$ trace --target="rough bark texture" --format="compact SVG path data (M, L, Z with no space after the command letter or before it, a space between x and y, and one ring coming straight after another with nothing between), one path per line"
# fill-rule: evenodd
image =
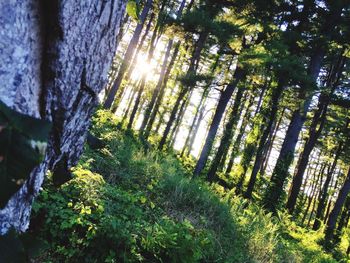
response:
M0 39L0 97L6 104L22 113L51 120L53 125L45 160L40 166L34 169L30 177L20 190L11 198L5 208L0 211L0 234L6 233L10 227L14 227L17 231L23 232L28 228L32 202L38 193L47 169L53 169L59 163L68 168L75 165L82 151L90 118L97 103L97 95L106 83L107 75L115 50L120 23L125 7L125 0L118 0L98 1L94 0L78 1L52 1L48 3L33 0L27 1L14 0L0 2L0 23L2 27Z

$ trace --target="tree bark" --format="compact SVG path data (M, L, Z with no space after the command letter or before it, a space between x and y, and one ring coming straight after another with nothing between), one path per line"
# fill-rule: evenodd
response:
M14 1L0 3L0 14L3 28L0 44L1 49L0 56L0 79L2 84L0 90L0 97L9 106L22 113L51 120L53 124L44 162L32 171L30 177L23 186L8 202L5 208L0 211L0 234L4 234L12 227L21 233L28 228L32 202L38 193L47 169L53 169L58 165L63 165L67 170L76 164L81 153L89 125L89 121L98 102L98 94L107 82L107 73L110 67L117 43L116 42L121 19L124 13L125 1L121 0L96 1L88 0L82 2L76 1Z

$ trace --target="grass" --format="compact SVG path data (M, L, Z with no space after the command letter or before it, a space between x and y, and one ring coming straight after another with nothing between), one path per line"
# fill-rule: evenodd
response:
M289 217L282 213L277 217L267 214L260 208L234 195L233 191L227 192L217 185L209 185L200 179L191 179L187 162L185 166L175 155L160 152L150 149L146 153L141 143L132 133L118 130L117 119L106 111L98 111L94 119L92 132L104 141L106 146L99 150L95 151L87 147L79 164L74 170L74 179L56 189L48 178L43 190L34 205L30 234L40 237L46 244L41 252L34 257L38 262L336 262L331 255L324 253L318 244L321 237L319 232L309 232L297 226L290 221Z

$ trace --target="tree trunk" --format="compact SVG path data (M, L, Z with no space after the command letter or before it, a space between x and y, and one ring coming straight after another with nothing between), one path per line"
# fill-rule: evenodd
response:
M197 107L196 106L196 111L191 124L189 128L188 134L185 141L181 154L182 157L186 152L189 154L191 153L190 145L192 141L193 138L193 142L197 133L200 122L203 116L206 101L208 94L209 88L207 85L204 90L201 97L200 101Z
M276 211L276 206L280 204L282 194L283 194L285 182L289 174L288 170L294 158L294 154L299 135L306 118L307 113L311 102L312 96L305 91L306 87L300 91L301 98L303 101L301 107L294 111L291 121L286 134L275 168L271 177L270 183L265 193L263 203L266 208L271 211ZM318 76L320 71L324 55L324 51L320 49L315 52L316 53L312 56L308 70L308 74L313 82L316 82Z
M167 140L168 135L176 118L180 104L183 99L187 97L186 95L191 91L193 87L189 86L181 86L180 91L171 114L165 130L160 141L158 149L163 149L164 146ZM198 67L200 59L201 53L204 47L204 45L209 35L209 32L205 31L200 34L199 38L196 43L190 62L189 67L186 73L186 76L191 76L192 74L196 74Z
M170 40L167 45L166 51L164 57L163 63L161 69L159 78L156 87L153 92L152 95L151 100L147 106L144 115L142 123L140 129L140 134L143 133L149 120L152 110L153 109L161 88L165 78L165 75L167 67L168 61L173 44L173 40Z
M187 153L190 154L191 152L192 146L196 136L201 121L203 116L206 101L209 94L210 88L212 81L210 81L205 87L202 94L200 101L196 109L195 115L194 117L184 144L181 154L181 156L183 156L187 149ZM220 55L217 55L215 62L211 65L210 72L215 72L219 64L220 59Z
M115 96L120 86L126 72L128 70L129 64L132 58L139 40L142 30L145 21L149 11L150 10L152 6L153 0L147 0L146 4L145 5L140 16L140 21L137 25L135 29L134 33L131 39L126 52L124 55L117 77L112 86L110 90L106 100L104 103L104 107L105 109L109 109L111 108L115 98Z
M181 42L177 42L174 48L173 54L166 71L162 85L160 89L159 94L156 101L153 109L149 118L144 135L145 138L147 139L152 129L156 116L158 112L164 96L167 85L170 75L171 72L177 58L179 51L179 49Z
M170 132L171 128L174 123L175 122L179 107L180 107L182 101L186 99L187 90L183 87L182 86L178 96L173 108L171 112L171 114L166 126L159 144L158 149L162 150L166 142L168 136Z
M317 188L317 184L318 186L319 181L323 174L326 167L326 164L323 164L321 169L320 173L317 173L316 169L313 178L314 179L313 184L312 184L309 198L307 207L304 214L302 221L302 225L304 225L304 224L313 200L316 194ZM317 174L317 178L316 180L316 176Z
M268 165L271 154L273 147L277 134L277 133L280 129L280 124L281 126L282 122L286 108L283 108L279 119L273 130L273 131L270 135L270 137L268 141L268 148L264 157L260 172L262 176L266 173L267 165Z
M140 85L140 87L138 88L136 100L128 122L127 129L131 129L136 115L136 113L140 105L142 94L145 87L146 78L142 78Z
M334 243L337 244L341 241L342 231L344 227L347 227L349 221L350 211L350 198L349 195L346 199L343 210L342 210L338 224L334 236Z
M240 86L238 90L235 97L234 104L233 104L229 119L225 126L224 131L219 147L215 156L213 160L207 176L208 181L211 182L215 177L218 168L222 160L223 156L227 154L227 151L230 145L233 135L235 129L240 116L238 112L241 104L241 102L245 88L244 86Z
M53 169L59 164L67 170L76 164L82 151L89 125L89 121L98 102L98 93L107 83L107 73L110 67L115 50L120 21L124 13L125 1L121 0L96 1L88 0L82 2L76 1L14 1L8 2L1 1L0 8L3 29L0 46L5 47L0 54L0 79L2 84L0 90L0 97L9 106L22 113L51 120L53 124L44 162L33 170L30 177L23 186L8 202L5 208L0 211L0 234L4 234L12 227L21 232L28 228L32 202L38 193L47 169Z
M325 235L325 248L329 248L333 241L334 235L334 231L336 227L337 220L343 206L350 190L350 168L347 175L347 176L338 196L333 208L329 216L329 218L326 226Z
M214 139L216 135L223 115L226 109L228 103L234 91L238 84L245 76L245 72L241 67L240 69L239 65L237 61L237 67L233 76L233 80L226 88L222 93L219 100L212 122L207 135L205 143L201 152L199 160L197 162L194 172L194 176L198 176L201 173L205 166L211 150L213 145Z
M321 220L323 219L323 214L327 199L328 195L328 189L333 175L339 158L342 150L342 144L340 144L337 149L331 168L328 170L326 180L324 184L323 188L321 192L320 199L318 205L317 211L316 212L315 221L313 225L313 230L318 230L321 224Z
M269 111L268 115L268 121L266 126L260 139L259 144L257 151L256 156L251 175L248 185L247 189L244 195L246 198L250 199L252 195L255 183L263 158L263 154L266 148L266 145L269 134L271 134L271 131L277 115L279 102L281 96L283 91L283 84L279 83L277 87L273 90L271 100Z
M143 47L147 36L148 36L153 20L155 16L154 12L152 12L148 21L147 25L141 38L137 46L133 52L131 62L126 62L128 63L127 67L125 71L125 75L123 76L122 81L128 82L138 61L138 55ZM127 85L121 85L118 89L112 104L113 107L111 108L112 112L116 112L117 111L124 94L126 90ZM118 71L116 75L119 74L119 73L124 61L122 60L121 64ZM112 86L113 86L117 77L114 76ZM109 89L107 93L107 98L110 92L110 91ZM128 48L127 50L126 52L128 52ZM126 53L123 55L125 56Z
M320 96L318 106L309 129L309 136L306 142L297 167L296 170L297 171L293 179L289 197L286 206L289 212L293 214L296 202L298 196L305 171L309 161L309 157L317 142L320 136L326 121L326 117L328 109L329 104L332 96L336 88L338 81L342 74L345 61L342 53L341 53L335 64L331 68L329 73L327 79L325 86L331 87L329 93L323 92Z
M252 95L246 109L246 111L243 117L241 127L239 128L239 132L233 144L229 160L225 173L227 177L230 173L232 169L234 162L234 161L238 154L242 139L249 121L251 120L252 112L251 108L254 102L254 96Z
M294 211L296 203L300 190L306 168L309 162L309 158L311 153L315 146L323 128L326 119L326 115L328 104L321 94L318 109L315 113L311 124L309 130L309 136L305 143L303 151L301 154L296 171L297 171L293 178L289 197L286 206L291 215Z

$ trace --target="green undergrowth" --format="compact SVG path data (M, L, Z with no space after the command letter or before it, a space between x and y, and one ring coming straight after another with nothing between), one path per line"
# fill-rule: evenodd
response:
M210 186L200 179L192 180L187 169L174 155L162 153L149 149L145 151L140 141L132 133L119 130L116 117L104 111L98 111L93 120L92 133L103 140L105 145L102 149L92 150L87 146L80 162L73 170L74 178L58 188L54 187L49 175L41 192L34 205L30 233L44 240L47 248L35 258L36 262L336 262L331 256L323 253L316 240L308 238L309 233L303 232L282 213L277 217L264 213L262 209L243 200L215 185Z

